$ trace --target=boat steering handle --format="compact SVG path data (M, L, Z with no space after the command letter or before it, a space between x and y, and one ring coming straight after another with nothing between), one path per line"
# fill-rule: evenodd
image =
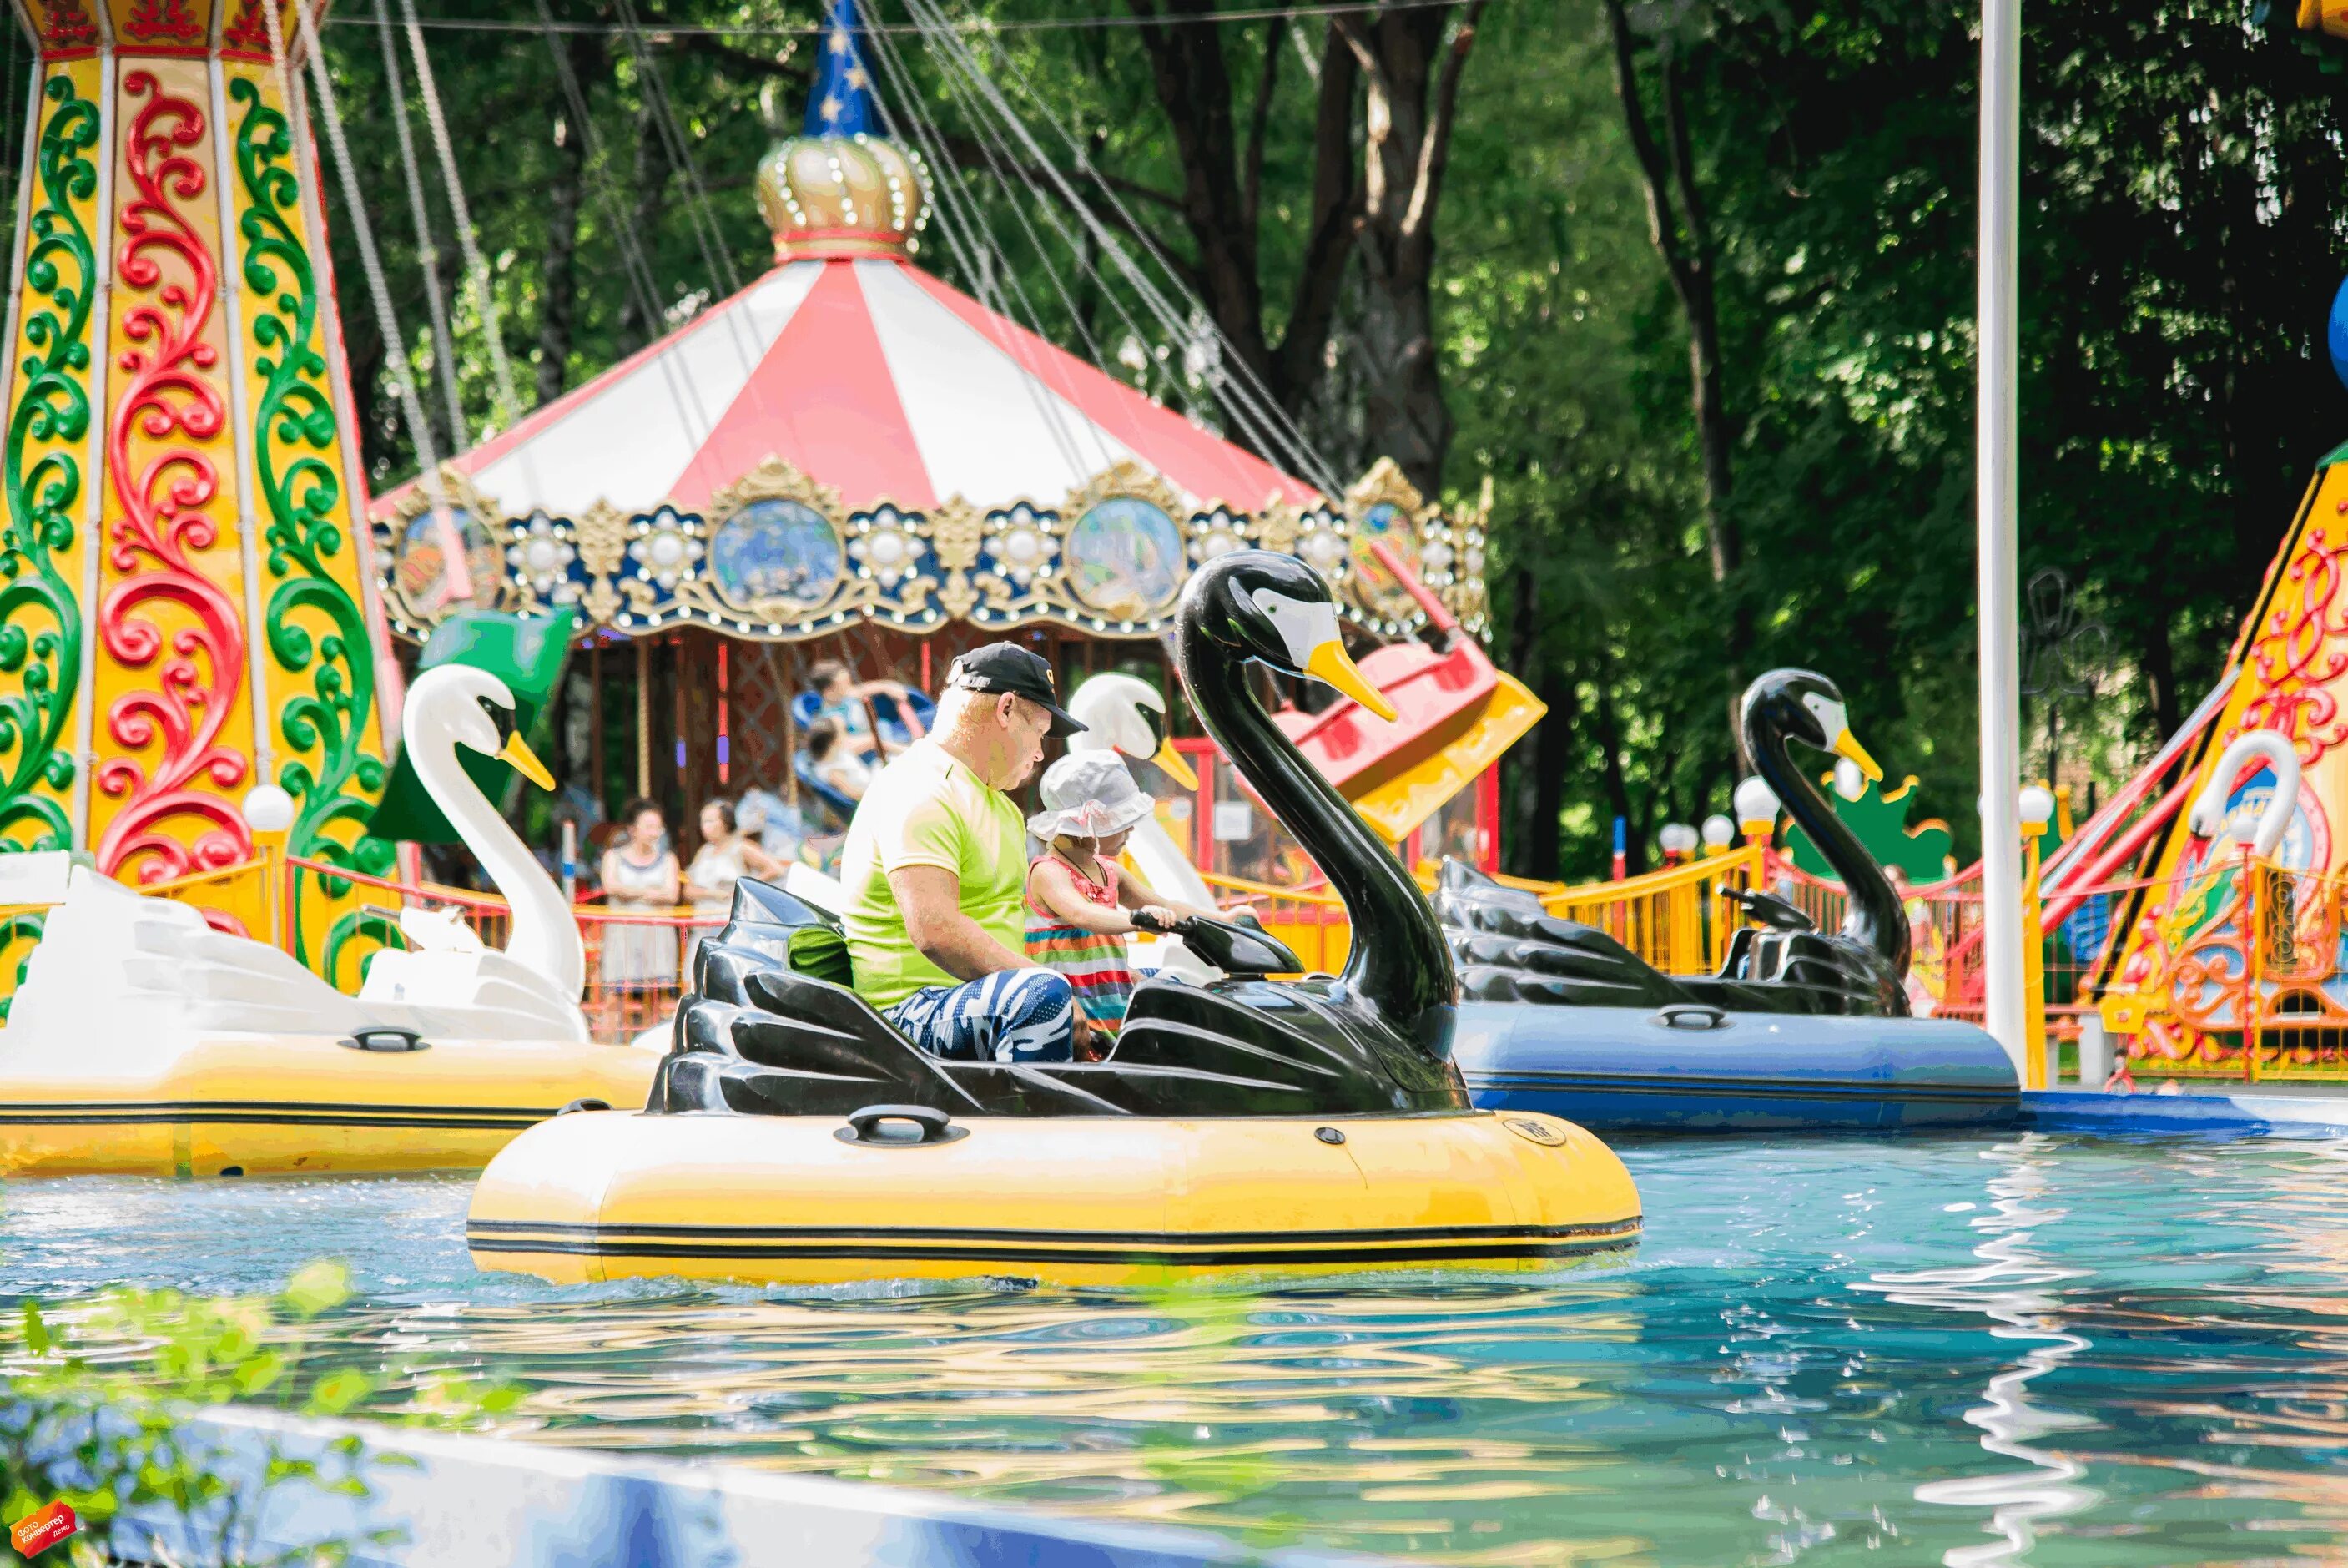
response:
M886 1104L865 1107L848 1115L848 1126L835 1133L839 1141L886 1147L922 1147L954 1141L968 1136L968 1129L952 1127L950 1112L923 1105ZM878 1126L886 1121L911 1122L919 1130L919 1137L911 1140L877 1136Z

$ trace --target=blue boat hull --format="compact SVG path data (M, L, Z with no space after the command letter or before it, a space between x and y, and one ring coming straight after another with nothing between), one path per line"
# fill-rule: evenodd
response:
M1719 1132L1972 1128L2013 1124L2020 1115L2020 1088L2013 1065L1999 1044L1976 1026L1951 1021L1901 1018L1730 1014L1725 1026L1709 1029L1673 1028L1645 1010L1468 1003L1461 1006L1454 1053L1475 1105L1553 1113L1595 1130Z

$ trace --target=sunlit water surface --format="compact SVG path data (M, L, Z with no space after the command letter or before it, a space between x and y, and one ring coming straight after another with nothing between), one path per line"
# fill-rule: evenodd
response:
M361 1294L329 1323L333 1357L521 1383L530 1396L498 1431L951 1491L967 1496L1454 1563L2128 1564L2341 1562L2348 1547L2348 1145L2262 1140L2122 1143L2024 1135L1992 1140L1658 1142L1622 1148L1643 1195L1648 1235L1635 1257L1527 1287L1484 1284L1135 1297L1002 1289L822 1300L672 1284L560 1289L472 1271L460 1238L469 1182L440 1178L177 1184L121 1179L14 1184L0 1194L0 1293L57 1298L118 1281L218 1294L270 1289L317 1255L347 1259Z

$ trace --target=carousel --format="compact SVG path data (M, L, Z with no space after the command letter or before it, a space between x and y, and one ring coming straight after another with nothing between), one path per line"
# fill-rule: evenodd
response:
M795 698L820 660L929 691L955 653L1006 635L1025 638L1054 662L1065 690L1104 670L1134 674L1172 695L1165 643L1184 582L1209 560L1251 545L1300 556L1329 583L1358 648L1413 641L1436 624L1476 634L1485 626L1485 515L1447 516L1383 460L1343 495L1326 495L967 296L920 266L930 174L919 152L880 134L853 26L836 28L801 135L780 135L757 169L757 197L774 234L774 268L668 336L438 470L437 496L414 480L373 503L381 598L389 629L412 643L464 609L579 616L579 655L553 699L547 763L609 814L630 794L664 800L682 821L703 799L751 788L794 790ZM1449 830L1491 844L1491 788L1468 779ZM1176 819L1214 852L1216 779L1212 770Z

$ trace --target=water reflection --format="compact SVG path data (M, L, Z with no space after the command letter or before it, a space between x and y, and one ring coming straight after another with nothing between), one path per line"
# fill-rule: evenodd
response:
M2085 1467L2061 1453L2034 1446L2034 1439L2096 1426L2094 1418L2031 1401L2029 1384L2092 1346L2091 1339L2063 1328L2060 1283L2086 1277L2087 1270L2060 1266L2031 1246L2037 1231L2066 1217L2053 1201L2053 1164L2046 1138L2034 1132L1984 1152L2000 1169L1988 1183L1991 1211L1967 1222L1982 1238L1973 1250L1976 1264L1873 1275L1854 1284L1854 1290L1882 1293L1890 1302L1985 1317L1998 1324L1994 1338L2034 1342L2020 1358L1987 1379L1982 1403L1964 1411L1963 1420L1982 1429L1981 1448L2029 1468L1921 1483L1913 1493L1922 1502L1991 1510L1987 1528L1998 1540L1947 1551L1941 1560L1951 1568L2019 1563L2035 1543L2039 1522L2088 1510L2102 1493L2079 1483Z
M115 1278L210 1291L265 1289L320 1253L348 1257L363 1294L330 1323L329 1359L406 1368L384 1410L427 1407L448 1379L511 1380L527 1393L498 1429L540 1441L725 1457L782 1470L884 1480L1108 1516L1203 1524L1260 1545L1301 1542L1454 1563L2025 1563L2040 1568L2324 1559L2348 1531L2348 1235L2338 1196L2348 1153L2312 1144L2107 1144L2032 1139L1667 1143L1626 1148L1651 1224L1634 1262L1544 1283L1160 1296L952 1289L814 1299L654 1281L565 1290L473 1272L461 1246L462 1181L17 1184L0 1191L0 1291L67 1295Z

